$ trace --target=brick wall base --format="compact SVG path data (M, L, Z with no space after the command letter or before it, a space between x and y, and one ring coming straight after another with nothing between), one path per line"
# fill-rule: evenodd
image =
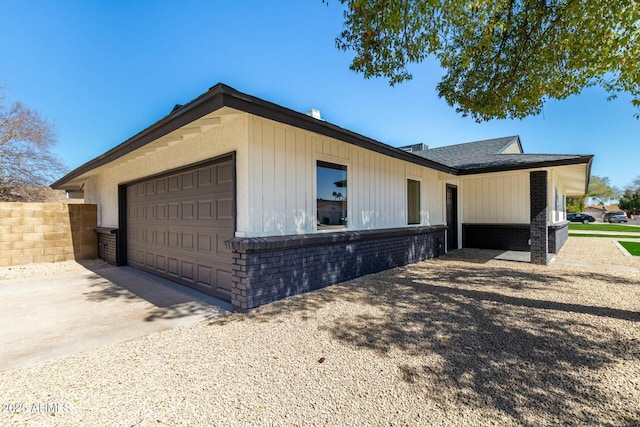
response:
M227 242L234 252L232 303L236 311L244 312L258 306L294 295L310 291L365 275L435 257L444 253L445 227L411 227L391 230L373 230L311 235L252 238L235 238Z
M463 224L463 247L472 248L505 250L524 251L529 251L530 228L530 224ZM568 222L564 222L548 226L548 253L558 253L561 248L566 242L568 238Z
M548 226L548 252L551 253L557 254L568 239L569 235L568 236L569 227L568 229L569 221L560 223Z
M103 260L112 265L117 265L117 233L118 229L114 228L98 227L93 229L97 235L98 241L98 258Z
M529 251L530 228L529 224L463 224L462 228L463 236L463 247L472 248L506 250L525 251Z

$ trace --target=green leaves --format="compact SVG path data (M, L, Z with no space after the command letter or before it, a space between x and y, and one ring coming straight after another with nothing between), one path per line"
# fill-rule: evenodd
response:
M544 102L549 99L562 99L579 92L586 86L602 86L613 96L621 92L632 93L634 105L640 106L640 72L637 67L640 56L640 7L632 0L493 0L340 0L346 5L344 30L335 42L339 49L355 53L350 68L366 77L386 77L392 86L413 78L407 67L432 55L438 59L445 73L437 88L439 95L464 116L469 115L478 121L500 118L521 118L539 113Z
M590 178L589 184L588 191L587 195L600 201L600 203L604 205L606 201L618 198L621 193L619 189L610 185L610 179L607 177L603 177L592 175Z

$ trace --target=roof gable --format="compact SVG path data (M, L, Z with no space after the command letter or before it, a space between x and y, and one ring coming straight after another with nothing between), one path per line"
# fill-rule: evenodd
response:
M507 137L465 143L429 149L422 151L413 151L414 154L454 167L458 167L470 163L476 163L479 158L489 155L495 155L500 153L508 147L515 143L520 144L518 135Z

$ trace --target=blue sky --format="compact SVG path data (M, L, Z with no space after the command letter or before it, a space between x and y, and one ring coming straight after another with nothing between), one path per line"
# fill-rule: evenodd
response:
M432 61L411 67L415 79L392 89L383 78L367 80L349 70L350 54L336 50L334 40L342 28L342 10L338 0L330 0L328 6L319 0L243 1L69 1L5 1L0 19L0 82L8 101L20 100L57 125L59 141L54 151L73 169L121 142L168 114L176 103L186 103L220 81L239 90L302 112L317 107L325 120L394 146L423 142L432 147L518 134L527 153L596 154L592 174L610 177L612 184L623 187L640 175L639 121L633 117L635 111L626 95L608 103L604 90L589 88L579 96L546 104L542 115L521 120L498 120L480 124L456 114L435 92L442 70Z

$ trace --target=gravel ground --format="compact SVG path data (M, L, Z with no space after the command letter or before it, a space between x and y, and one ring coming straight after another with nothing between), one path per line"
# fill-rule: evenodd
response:
M38 263L23 265L8 267L0 267L0 280L16 279L32 277L37 277L53 275L78 271L84 271L87 269L95 271L103 268L112 267L101 259L95 259L93 260L67 261L61 262Z
M624 238L618 238L614 239L603 237L570 237L559 253L556 257L559 260L570 260L586 262L593 264L593 268L597 268L600 265L619 265L640 268L640 257L624 256L620 250L616 246L613 241L628 240Z
M22 369L0 373L0 425L144 426L171 425L426 425L449 426L506 425L583 425L640 426L640 274L555 264L545 267L491 260L480 252L470 259L461 259L459 253L373 275L261 307L248 315L234 314ZM581 247L586 238L570 238L566 248ZM21 407L20 414L8 411L11 404Z

